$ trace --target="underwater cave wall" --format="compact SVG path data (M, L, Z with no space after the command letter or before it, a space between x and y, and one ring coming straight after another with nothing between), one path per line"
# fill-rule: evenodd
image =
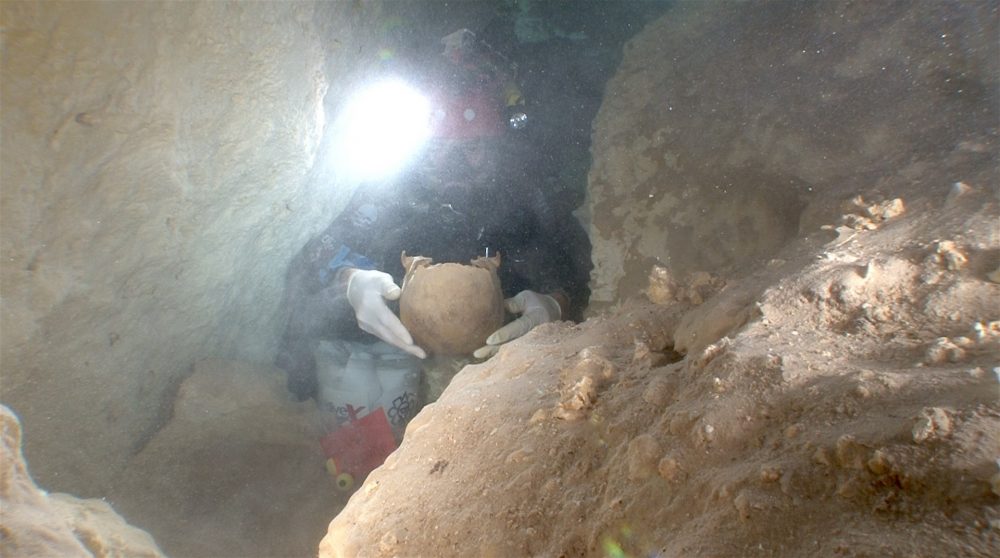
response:
M581 216L588 222L593 251L591 311L639 292L653 263L664 266L677 276L700 270L729 275L768 261L790 238L831 222L843 197L864 191L875 194L942 186L922 183L922 176L939 152L956 151L971 159L993 157L997 132L1000 54L997 44L997 4L993 2L828 2L799 4L779 2L681 2L627 43L621 67L608 85L594 126L587 202ZM883 179L901 174L909 179L888 186Z
M169 413L173 392L196 360L207 356L270 361L282 322L280 301L287 262L346 200L348 186L334 181L324 155L324 134L344 76L376 58L365 42L379 3L318 2L3 2L2 91L2 246L2 400L20 415L26 434L25 453L41 486L83 495L100 495L131 454L137 452Z

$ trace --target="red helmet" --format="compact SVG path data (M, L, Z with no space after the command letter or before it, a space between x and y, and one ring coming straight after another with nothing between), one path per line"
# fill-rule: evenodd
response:
M431 120L432 136L450 139L461 139L481 137L493 137L501 135L506 130L502 110L502 103L495 92L480 90L466 92L460 95L449 95L444 92L431 96Z
M506 63L487 45L478 41L473 33L464 28L445 37L442 42L445 46L440 62L445 65L434 79L434 87L437 91L431 94L432 134L436 137L450 139L461 139L500 136L506 129L504 113L505 93L514 79Z

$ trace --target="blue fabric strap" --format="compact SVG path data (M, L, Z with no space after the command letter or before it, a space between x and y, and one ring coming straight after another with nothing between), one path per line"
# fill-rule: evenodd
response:
M376 269L375 263L367 257L361 254L354 252L345 245L341 245L334 257L330 259L326 266L320 269L319 273L321 282L325 284L334 276L335 272L342 268L348 267L358 269L365 269L367 270Z

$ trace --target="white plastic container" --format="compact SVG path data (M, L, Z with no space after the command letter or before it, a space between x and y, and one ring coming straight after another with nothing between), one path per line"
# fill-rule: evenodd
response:
M401 439L406 425L419 409L420 360L385 343L378 343L370 345L345 341L321 341L315 353L319 388L318 401L327 429L331 430L383 407L397 441Z
M376 372L381 389L381 396L375 404L384 408L397 440L401 440L407 424L419 410L420 406L419 394L421 369L420 360L408 354L398 351L380 355L376 368Z

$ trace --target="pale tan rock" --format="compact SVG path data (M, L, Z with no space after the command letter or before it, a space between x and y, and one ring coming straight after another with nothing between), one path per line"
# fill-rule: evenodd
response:
M584 419L597 402L599 390L614 379L616 370L614 364L604 357L600 347L594 346L585 348L576 354L569 365L561 369L559 376L561 385L560 394L560 401L554 412L554 416L568 421Z
M566 420L578 420L586 417L585 413L593 407L597 400L597 386L593 376L584 376L578 380L566 390L560 403L555 412L556 417Z
M675 326L676 315L651 302L624 303L619 310L579 325L547 328L496 358L462 369L437 403L421 412L391 464L373 472L360 492L330 524L319 556L496 555L604 556L612 541L629 555L728 555L733 548L778 548L781 556L814 556L816 547L839 545L838 529L848 529L855 544L906 546L916 539L925 553L950 556L970 547L992 548L989 537L963 529L971 520L987 525L990 512L981 505L993 483L995 449L1000 447L1000 422L994 413L994 378L972 379L950 367L913 367L912 358L922 347L916 342L897 347L877 330L840 330L825 323L815 301L802 295L807 285L838 284L844 270L840 265L814 264L815 253L805 248L761 302L771 323L753 322L673 365L654 369L635 357L637 341ZM926 313L919 277L884 266L857 288L875 293L898 315L922 318L891 324L897 339L915 340L922 328L954 327L950 312L982 306L963 289L937 288L945 314ZM934 420L935 439L912 444L907 416L922 416L926 396L946 399L961 408L962 422L953 419L948 436L941 420ZM863 235L851 249L884 263L899 249L873 235ZM637 537L628 537L617 526L624 515ZM854 395L859 381L872 388L867 399ZM983 287L979 277L958 278L964 286ZM906 517L893 517L898 502L905 505ZM740 524L769 526L765 530L732 528ZM746 281L766 281L767 269ZM943 510L958 510L960 516L951 520ZM406 534L387 542L385 533ZM934 222L918 213L913 221Z
M21 451L21 426L15 414L7 406L0 405L0 532L0 554L12 558L32 558L43 556L102 558L111 557L159 558L165 556L148 533L130 525L104 501L95 499L80 499L67 494L49 494L38 488L31 477Z
M890 471L891 465L891 460L885 451L881 449L875 451L866 464L869 471L877 475L883 475Z
M766 466L761 469L760 474L760 480L765 483L770 483L777 482L781 477L781 472L780 468L773 466Z
M949 412L945 409L937 407L929 407L922 410L920 416L915 423L912 430L912 435L914 442L921 443L931 440L938 440L949 437L953 430L953 422Z
M973 334L978 342L982 343L1000 337L1000 320L994 320L974 323L972 328Z
M800 557L889 553L941 556L998 554L991 486L1000 439L994 374L973 378L963 371L975 365L992 371L996 353L969 347L967 365L914 366L931 340L994 317L997 288L982 275L999 249L996 197L971 193L950 208L943 206L944 186L959 178L978 184L1000 184L993 158L954 148L967 139L991 138L1000 71L1000 47L995 40L996 17L989 2L949 5L945 20L940 3L870 3L834 0L811 4L680 2L629 42L594 125L587 213L595 267L591 280L597 317L577 326L544 328L489 362L463 368L437 403L420 414L421 427L405 440L392 467L375 471L367 482L379 488L369 497L359 493L331 523L320 556L720 556L747 555ZM727 287L691 311L682 304L655 305L641 296L656 261L678 279L700 269L726 277ZM616 367L612 380L580 400L580 420L563 421L537 411L558 406L578 380L567 381L583 349L595 346ZM940 264L938 282L922 281L921 249L940 239L957 239L970 248L968 273L949 273ZM951 435L914 444L911 429L930 399L953 408ZM630 443L647 435L661 444L656 478L630 479ZM844 226L844 237L832 245L818 226L838 222L840 201L862 193L865 204L850 210L875 228L861 232ZM656 369L635 355L637 338L654 350L672 346L685 356L679 363ZM386 532L405 533L406 543L381 552L377 545ZM509 453L523 447L539 448L535 460L506 462ZM444 472L430 473L441 458L450 461Z
M940 337L928 346L925 352L925 358L924 362L928 364L941 364L949 362L955 363L960 361L966 356L966 351L947 337Z
M939 241L934 251L941 256L948 270L955 271L965 268L968 264L968 259L964 251L953 241Z
M165 418L173 391L197 359L223 355L264 362L272 360L285 320L281 299L288 262L346 203L356 186L334 175L330 154L319 146L331 128L347 82L340 77L376 56L368 38L374 11L348 2L0 2L3 61L0 162L3 310L0 316L3 397L34 430L26 443L38 481L54 489L91 493L106 491L134 451ZM75 387L55 401L52 393L66 383Z
M898 198L880 202L872 203L867 202L862 195L858 195L843 203L842 210L846 212L841 218L841 223L854 231L876 230L886 221L902 215L905 211L905 205L902 199Z
M685 315L678 325L675 335L675 350L684 353L691 353L703 350L713 344L721 343L724 337L731 334L752 319L756 314L754 303L755 293L742 288L732 288L725 290Z
M646 292L648 299L657 304L665 305L674 302L677 291L677 286L668 269L662 266L654 265L650 271L648 280L649 282Z

